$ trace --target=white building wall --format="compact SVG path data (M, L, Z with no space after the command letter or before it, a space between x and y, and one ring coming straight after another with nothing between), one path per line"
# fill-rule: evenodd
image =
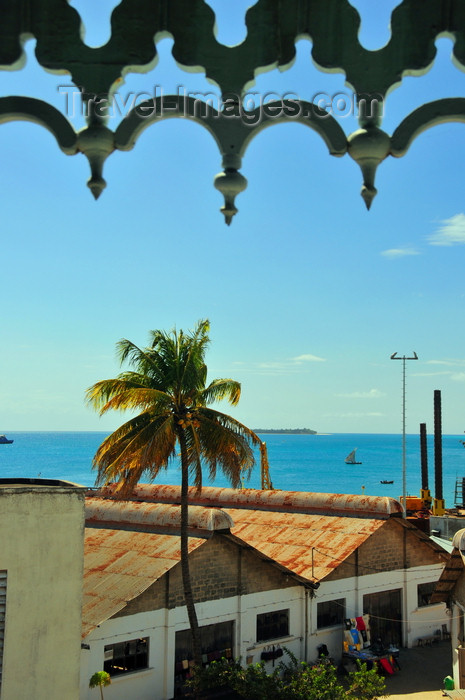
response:
M64 486L51 486L34 479L36 483L11 485L0 480L0 570L7 571L5 632L1 700L77 700L79 693L79 675L82 593L84 514L84 489Z
M80 700L95 700L97 691L89 689L88 684L93 673L103 669L104 645L149 636L149 669L113 677L111 685L105 688L105 700L126 700L131 697L141 700L167 700L173 697L175 640L176 632L187 629L189 625L186 607L169 610L164 609L111 619L103 623L85 638L84 643L90 647L81 651L81 669ZM259 662L263 649L273 643L273 639L265 643L256 643L256 614L284 609L289 609L289 636L276 641L290 649L298 658L302 658L305 632L302 612L305 593L302 586L288 588L206 602L195 605L200 626L233 620L235 624L235 643L234 656L246 662L247 657L252 657L251 663ZM273 661L268 661L265 666L272 672Z
M256 616L261 613L289 609L289 637L275 641L289 649L297 658L311 662L318 658L318 645L326 644L330 655L336 660L341 659L343 631L340 625L320 630L317 629L317 603L344 598L346 605L345 617L354 617L363 614L363 595L405 587L406 608L403 612L406 632L405 646L415 645L417 637L435 632L447 618L444 603L425 608L417 608L417 584L438 580L442 565L429 565L408 570L388 572L322 583L313 598L300 586L200 603L196 605L200 625L207 625L234 620L235 626L235 640L234 657L250 663L260 662L263 649L274 641L256 643ZM111 686L105 688L105 700L128 700L129 695L140 700L167 700L173 697L175 640L176 632L189 628L187 612L184 607L171 610L161 610L112 619L103 623L86 638L85 643L90 644L90 650L82 650L81 679L81 700L95 700L95 690L89 690L88 681L93 673L103 668L104 645L144 637L150 637L149 669L113 678ZM273 669L273 661L266 661L266 668L270 673Z
M451 618L451 644L452 666L452 674L453 676L455 689L459 689L461 687L459 653L458 649L462 644L460 637L461 630L465 629L465 615L463 606L459 603L452 603Z
M343 631L342 626L338 625L317 630L317 607L318 603L341 599L345 599L345 616L355 616L355 613L350 615L348 613L356 610L356 615L360 614L356 598L356 591L355 587L356 581L355 577L353 578L330 582L323 582L315 592L315 596L310 600L311 610L311 623L309 632L308 649L308 662L318 658L318 653L317 648L322 644L326 644L330 656L336 660L340 659L342 655Z
M450 619L446 612L446 605L442 603L418 608L417 595L417 584L437 581L443 568L442 564L429 565L402 570L367 575L357 578L349 578L331 582L323 582L311 602L312 611L311 616L310 637L308 643L308 661L317 658L317 646L326 644L331 657L340 660L342 653L343 631L339 625L317 630L317 603L345 598L345 617L356 617L363 613L363 595L396 589L402 589L403 611L402 609L404 646L410 647L415 645L418 637L431 635L445 623L450 625Z
M418 607L417 592L417 585L424 583L436 582L439 578L443 569L443 565L439 564L437 565L429 565L421 567L417 567L410 572L407 585L407 622L408 626L407 631L408 647L416 646L419 637L430 636L436 632L441 630L443 623L447 625L448 630L450 631L451 619L447 612L446 603L438 603L426 606L422 606Z
M89 688L89 680L95 672L103 670L104 658L104 646L139 638L149 637L149 669L126 674L112 678L111 685L105 688L105 700L127 700L131 697L140 700L161 700L166 697L172 697L163 694L166 662L165 657L169 651L165 645L167 630L165 626L165 610L157 610L125 617L114 618L103 623L86 637L83 643L91 648L81 650L81 666L80 699L96 700L99 691Z
M282 647L286 647L300 659L303 655L305 631L305 619L302 613L303 600L305 596L304 587L295 587L244 596L244 609L241 638L237 656L245 662L249 659L249 663L255 663L260 662L262 653L265 648L273 644L272 640L265 642L256 643L256 618L258 614L277 611L289 608L289 637L278 641ZM273 661L265 661L265 667L270 673L274 668ZM286 660L285 655L282 660Z

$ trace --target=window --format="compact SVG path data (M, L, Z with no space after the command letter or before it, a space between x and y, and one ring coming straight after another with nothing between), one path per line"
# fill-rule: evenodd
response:
M289 635L289 610L280 610L280 611L258 614L257 617L257 642L266 641L281 638Z
M418 601L417 603L418 607L423 607L429 605L431 596L435 588L436 584L435 582L428 582L430 583L425 583L417 585L417 591Z
M339 599L335 600L323 602L317 604L317 629L333 626L341 625L345 616L345 599Z
M149 638L141 638L104 646L104 670L112 676L119 675L147 668L148 664Z
M5 624L6 608L6 595L7 575L7 571L0 571L0 688L1 690L2 672L2 663L3 655L4 637Z
M232 620L200 627L201 648L203 657L203 664L207 665L214 661L219 660L223 657L227 659L233 659L234 639L234 621ZM192 645L192 637L190 629L176 631L175 638L174 692L175 697L184 697L182 690L187 676L190 674L193 656Z
M204 626L199 628L200 633L202 654L215 655L215 659L226 655L226 651L232 652L234 641L234 621L228 621ZM192 639L190 628L176 632L175 639L175 662L182 662L182 660L190 660L193 658Z

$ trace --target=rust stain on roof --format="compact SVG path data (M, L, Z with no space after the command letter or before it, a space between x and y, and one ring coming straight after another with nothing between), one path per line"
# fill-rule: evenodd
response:
M166 503L150 503L134 501L122 501L96 497L87 497L86 502L85 515L87 523L116 523L137 526L143 526L147 529L167 528L176 530L180 529L181 515L180 506ZM211 531L225 529L230 529L233 524L232 520L223 509L213 507L209 508L191 505L188 512L188 528Z
M314 582L325 578L383 525L386 519L402 512L400 504L392 498L348 495L255 490L205 487L199 494L193 487L189 492L189 533L199 531L199 537L189 536L189 551L193 551L205 542L205 531L228 530L243 543L303 579ZM180 537L168 531L180 532L180 487L142 484L136 487L132 500L117 500L111 487L106 487L86 498L86 521L93 526L85 530L83 636L124 607L180 561Z
M313 581L323 579L335 568L339 565L384 524L384 520L375 519L296 514L256 511L241 509L227 509L235 524L231 531L236 536L300 576Z
M133 532L124 530L96 529L86 528L84 554L84 594L82 636L84 637L97 626L123 608L130 601L142 593L165 573L180 561L180 537L176 535L167 535L144 532ZM189 552L193 551L204 543L205 539L189 537Z
M193 487L189 488L189 502L194 505L256 509L341 515L350 515L354 517L371 517L386 518L403 513L399 502L389 497L377 497L346 494L337 494L272 490L241 489L205 487L199 492ZM133 499L148 502L180 503L180 487L154 484L138 484L133 491ZM114 496L114 487L108 486L100 491L101 495Z

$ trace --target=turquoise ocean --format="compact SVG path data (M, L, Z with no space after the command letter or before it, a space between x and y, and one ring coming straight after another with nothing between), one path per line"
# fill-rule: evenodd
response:
M402 491L402 436L393 434L348 434L294 435L267 434L262 436L268 447L271 480L275 489L377 495L387 495L398 499ZM92 470L92 458L107 433L99 432L11 432L6 436L15 442L10 445L0 445L0 478L33 477L64 479L86 486L94 486L95 474ZM465 450L461 442L463 435L443 435L443 492L447 507L453 507L456 480L465 476ZM421 485L420 447L418 435L407 435L407 494L418 495ZM156 483L180 484L180 473L178 465L173 463L168 470L160 474ZM434 496L434 437L428 435L428 466L430 490ZM260 472L257 466L249 482L243 485L260 489ZM345 465L344 458L356 447L359 465ZM212 485L205 477L204 485L228 486L226 481L220 473ZM380 480L394 480L393 485L381 485Z

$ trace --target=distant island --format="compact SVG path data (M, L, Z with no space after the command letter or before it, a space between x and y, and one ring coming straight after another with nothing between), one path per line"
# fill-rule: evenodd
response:
M317 431L311 429L305 428L297 428L295 429L254 429L254 432L258 434L312 434L317 434Z

